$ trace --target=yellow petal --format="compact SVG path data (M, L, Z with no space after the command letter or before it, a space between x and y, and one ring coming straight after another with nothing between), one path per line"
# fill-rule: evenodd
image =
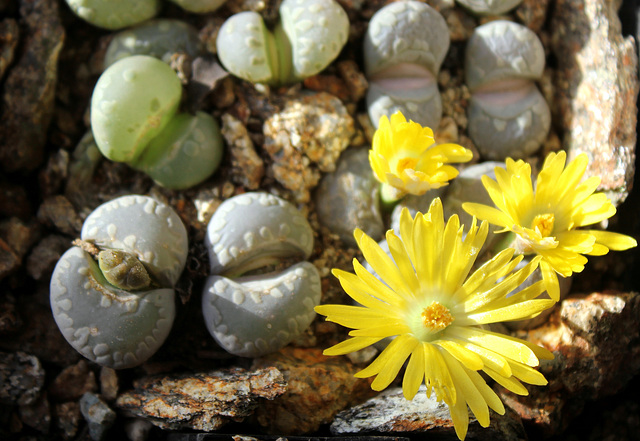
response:
M400 335L393 341L398 343L394 347L394 356L389 358L370 386L372 389L378 391L385 389L397 376L404 363L409 356L419 344L418 340L407 335Z
M402 389L404 397L408 400L412 400L415 396L419 389L419 388L423 381L425 373L424 350L423 345L419 344L413 351L409 360L403 379Z
M584 230L585 232L594 236L596 240L596 242L605 246L610 250L621 251L629 249L637 246L637 241L633 237L613 232L594 230Z
M504 227L509 228L513 225L513 221L504 213L498 209L481 204L475 203L467 202L462 204L462 208L469 214L478 218L478 219L485 220L492 224Z
M510 377L506 377L489 368L485 368L483 371L490 377L499 384L507 389L512 392L519 395L525 396L529 394L528 390L522 385L518 379L512 376Z
M481 358L475 353L469 350L463 346L453 341L441 339L433 342L444 349L466 367L471 370L479 370L483 368L484 364Z
M324 350L322 354L329 356L340 355L344 355L349 353L358 351L376 343L381 340L381 338L359 337L354 337L356 338L351 338L344 341Z
M557 276L555 271L551 265L544 259L540 264L540 268L547 292L552 299L557 302L560 298L560 289Z
M487 404L482 395L477 389L473 382L469 377L468 371L456 360L446 352L443 352L443 357L450 372L459 395L464 397L469 407L482 427L488 427L490 420Z

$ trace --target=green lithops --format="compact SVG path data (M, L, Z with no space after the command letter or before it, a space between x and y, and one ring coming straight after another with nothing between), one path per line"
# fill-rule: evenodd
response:
M222 159L223 145L219 125L209 114L197 111L196 115L185 113L176 115L159 135L151 141L147 149L132 166L144 172L165 188L182 189L190 187L211 175L218 167Z
M340 5L333 0L284 0L280 7L280 21L272 32L267 29L262 18L258 13L247 11L232 16L221 27L216 44L220 61L231 73L250 82L277 85L292 83L316 74L321 71L337 57L348 38L349 22L346 14Z
M94 89L91 104L91 124L96 143L105 157L114 161L123 162L134 161L142 152L151 139L158 135L178 110L182 92L181 83L174 71L165 63L153 57L139 55L122 59L111 66L101 75Z
M225 0L169 0L171 1L187 11L197 13L204 13L211 12L217 9L227 1Z
M178 20L170 19L155 19L132 28L118 33L111 40L105 54L104 64L105 68L111 65L120 59L135 55L149 55L168 63L173 53L184 53L194 58L205 51L203 45L199 38L197 29L189 24Z
M159 12L161 5L161 0L65 0L75 14L94 26L111 30L115 30L120 29L140 23L155 16Z
M184 189L202 182L216 170L221 161L223 146L219 126L211 116L202 112L196 114L178 113L182 92L182 86L176 74L166 63L148 55L136 55L118 60L106 70L99 79L94 90L91 107L91 124L96 144L104 156L114 161L123 162L148 174L160 185L174 189Z

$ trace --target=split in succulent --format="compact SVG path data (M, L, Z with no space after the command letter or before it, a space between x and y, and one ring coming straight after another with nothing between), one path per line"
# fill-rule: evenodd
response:
M333 0L284 0L280 6L280 20L272 31L267 28L261 15L252 11L247 11L236 14L227 19L219 31L216 44L218 55L222 63L233 75L254 83L265 83L271 85L281 85L293 83L318 73L328 66L339 54L348 39L349 23L346 13L338 3Z
M212 217L207 229L206 244L209 254L212 275L207 279L203 293L202 306L205 321L210 333L222 348L235 355L247 357L256 357L279 350L305 331L315 317L314 307L319 303L321 294L320 277L314 265L303 260L309 257L313 248L313 232L307 220L293 205L282 199L266 193L245 193L226 200L218 208ZM272 269L272 265L293 259L298 262L283 269Z
M504 20L499 20L477 27L468 42L466 50L465 67L466 82L472 94L468 110L469 123L468 127L469 135L484 158L494 160L503 160L508 157L523 158L535 153L547 137L550 127L551 118L549 106L535 84L542 76L545 64L544 48L536 34L525 26Z
M223 151L222 137L217 122L207 113L199 112L195 114L177 113L183 91L176 73L165 63L148 55L134 55L120 60L108 67L98 80L93 93L91 107L91 125L96 144L104 156L113 161L123 162L150 175L158 184L171 189L184 189L198 184L215 172L221 162Z
M520 4L523 0L457 0L458 3L477 15L498 15L503 14L511 10Z
M604 193L594 193L600 182L600 177L594 176L582 181L588 162L587 154L581 154L566 165L566 152L548 154L533 188L530 165L521 160L515 161L510 158L506 159L506 169L499 167L495 168L496 181L484 176L482 181L495 207L474 203L463 203L463 209L475 216L503 228L503 232L510 231L516 234L515 246L519 254L536 254L542 257L540 266L548 294L557 301L561 295L557 275L568 278L574 273L581 272L587 262L585 255L597 256L607 254L609 250L624 250L637 246L636 240L628 236L612 232L579 228L604 221L617 213L615 208Z
M172 208L147 196L130 195L117 198L98 207L88 216L83 226L80 240L60 258L53 272L50 288L50 299L53 316L65 339L83 356L101 365L117 369L134 367L142 363L155 353L169 334L175 316L174 287L186 263L188 247L186 229Z
M505 409L497 394L489 387L479 372L483 372L502 386L519 395L529 394L521 382L538 385L546 385L545 377L533 368L543 359L554 358L550 352L528 342L487 330L484 325L497 322L532 317L553 305L554 300L538 298L545 288L542 280L510 297L510 293L530 276L540 261L539 256L517 272L513 270L523 257L514 257L514 249L505 249L473 273L469 274L488 233L488 225L485 221L479 228L473 221L466 235L455 215L445 223L440 199L435 199L427 214L418 213L413 219L405 208L401 216L399 237L390 229L386 238L392 258L362 231L356 230L354 235L365 258L377 275L369 273L355 258L353 262L355 274L336 269L332 270L346 293L362 306L324 305L316 307L316 311L332 321L352 329L349 339L325 350L325 355L341 355L363 349L387 337L396 337L370 365L355 375L360 378L376 376L370 386L375 390L383 390L394 380L408 359L402 385L404 396L411 401L424 381L429 396L432 392L449 406L457 435L461 439L465 438L469 421L467 405L483 427L489 426L489 409L504 415Z
M367 94L367 104L370 120L376 125L382 116L389 116L399 111L412 120L422 125L437 128L442 117L442 103L436 79L450 44L449 29L443 17L435 9L422 2L416 1L393 2L382 8L371 18L364 41L364 52L365 72L370 84Z

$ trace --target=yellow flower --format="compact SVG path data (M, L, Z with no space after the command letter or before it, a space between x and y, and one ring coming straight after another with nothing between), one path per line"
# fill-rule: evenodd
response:
M467 277L487 236L488 225L485 221L477 228L475 218L466 236L457 216L452 216L445 225L441 200L436 197L426 215L419 213L412 219L407 208L403 209L400 218L400 238L390 229L386 236L392 258L372 239L358 229L354 235L367 261L384 283L353 259L355 274L335 269L333 273L339 280L345 292L362 306L336 305L319 305L315 310L329 320L352 329L349 339L325 350L325 355L341 355L362 349L390 336L397 336L369 366L355 375L361 378L376 376L371 385L374 390L382 390L392 382L409 357L402 385L404 396L411 401L424 380L429 396L432 392L449 406L457 435L464 440L468 426L467 404L483 427L489 424L489 407L502 415L506 409L478 371L482 371L514 393L526 395L527 391L521 382L539 385L547 384L544 376L531 367L539 364L539 358L552 359L551 353L530 343L485 329L484 324L534 317L555 302L549 299L536 299L544 290L542 280L507 298L538 266L538 257L519 271L513 271L523 256L512 259L514 249L505 249Z
M600 182L600 177L592 177L581 182L588 163L587 154L582 154L565 166L566 152L549 153L538 176L535 191L532 184L530 165L521 160L515 161L509 158L506 162L506 169L495 167L497 182L485 176L481 177L483 184L497 208L475 203L464 203L463 209L474 216L505 228L501 231L511 231L517 234L516 248L520 253L529 254L535 253L543 257L540 266L547 290L551 297L557 301L560 295L556 272L565 278L583 270L588 258L582 255L604 255L610 250L625 250L637 245L636 240L628 236L607 231L578 229L607 219L615 214L616 209L603 193L594 193Z
M446 144L436 145L432 130L412 121L407 122L402 113L398 112L391 116L390 121L385 115L380 118L379 126L374 135L369 157L370 163L375 176L380 182L389 186L393 189L394 197L398 199L408 193L420 196L429 190L442 187L458 175L458 171L447 163L457 163L466 162L472 159L472 152L457 144Z

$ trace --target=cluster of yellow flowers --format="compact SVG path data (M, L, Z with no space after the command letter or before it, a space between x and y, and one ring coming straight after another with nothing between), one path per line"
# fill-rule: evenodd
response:
M376 376L371 386L375 390L383 390L394 380L408 359L402 383L403 394L410 401L424 381L428 392L449 405L457 436L462 440L466 435L469 421L467 405L484 428L489 424L489 407L501 415L505 412L504 405L479 372L483 372L499 384L517 394L529 394L521 382L543 386L548 382L534 367L543 359L554 358L550 352L529 342L487 330L484 325L499 322L532 318L559 300L558 274L566 278L583 270L588 255L604 255L610 250L624 250L638 245L633 238L621 234L576 228L600 222L614 215L616 210L604 194L593 194L601 180L596 176L582 181L588 161L586 155L581 155L567 165L565 151L548 155L533 187L530 166L523 161L506 160L506 168L495 168L497 182L483 175L482 181L496 207L467 203L462 207L475 217L466 233L455 215L445 221L440 199L434 199L427 213L412 217L406 208L401 212L398 235L391 229L386 234L390 257L374 240L358 229L353 233L365 259L378 276L370 273L354 258L353 263L355 274L335 269L333 273L347 294L362 306L338 305L319 305L315 310L329 320L352 329L349 339L325 350L326 355L341 355L362 349L388 337L395 337L371 364L355 375L362 378ZM470 161L472 153L456 144L436 145L431 130L407 120L397 112L388 119L383 116L373 140L370 162L375 175L387 189L384 193L398 197L408 193L419 194L445 185L457 175L457 169L447 164ZM517 236L516 247L504 249L469 275L488 234L488 222L503 227L502 232L511 231ZM539 266L544 279L513 293ZM524 254L536 254L527 266L515 271ZM546 289L552 299L540 297ZM484 221L476 226L476 217Z

